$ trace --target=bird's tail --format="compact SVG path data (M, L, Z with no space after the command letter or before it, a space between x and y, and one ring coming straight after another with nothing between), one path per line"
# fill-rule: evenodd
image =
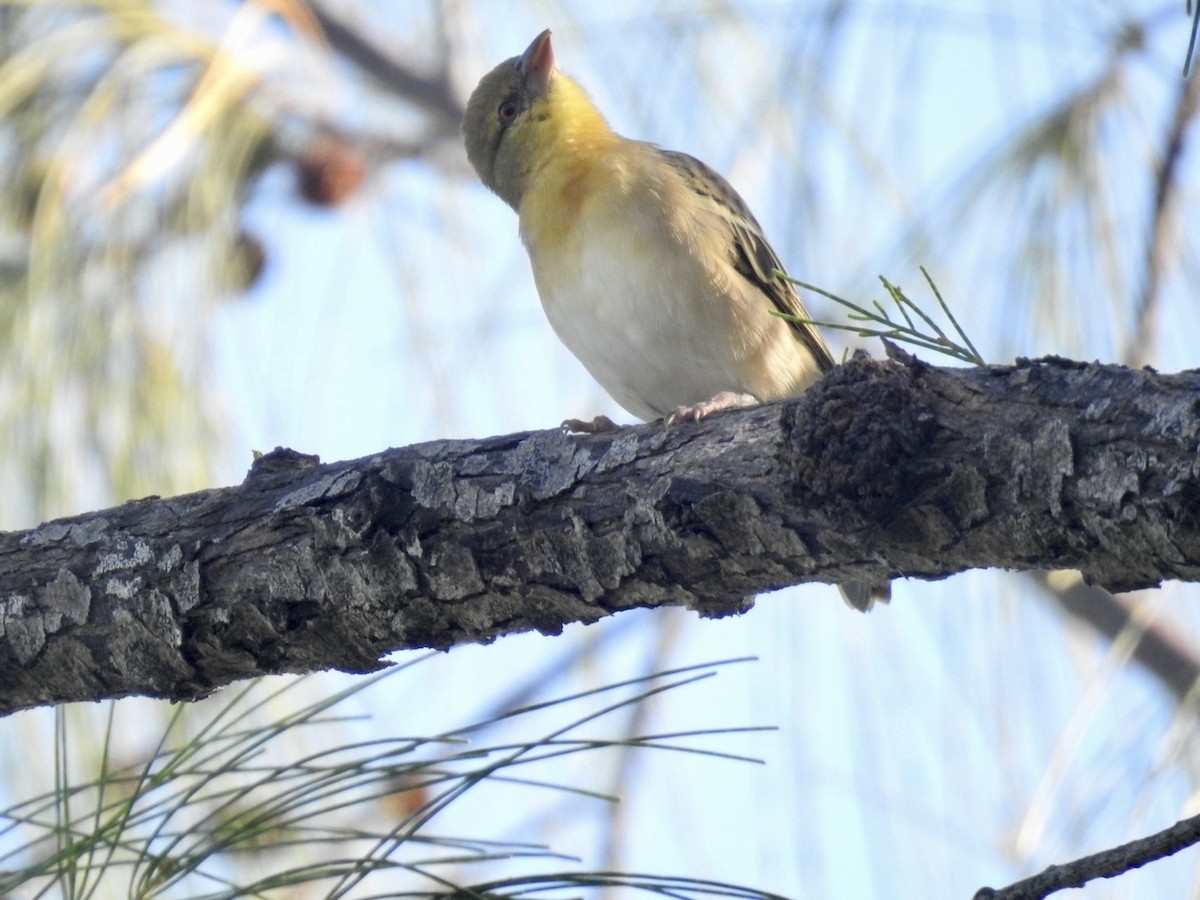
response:
M869 612L876 602L887 604L891 597L891 584L888 580L880 582L851 582L838 585L839 590L847 605L862 612Z

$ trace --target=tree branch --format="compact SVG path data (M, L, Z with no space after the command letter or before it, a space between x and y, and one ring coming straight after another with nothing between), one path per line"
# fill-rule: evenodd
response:
M1161 832L1061 865L1052 865L1039 874L1001 889L985 887L975 893L973 900L1038 900L1064 889L1082 887L1094 879L1116 877L1134 869L1171 855L1200 841L1200 816L1182 820Z
M242 485L163 500L152 498L0 537L0 713L40 704L141 694L187 701L243 677L329 668L369 672L390 651L487 641L529 629L554 635L568 622L590 622L625 608L681 605L713 617L746 610L752 595L791 584L900 576L937 578L975 567L1080 569L1089 580L1117 591L1151 586L1166 578L1200 580L1200 374L1169 375L1053 359L985 369L936 369L893 349L893 361L855 360L832 371L798 400L723 414L696 426L646 425L588 437L545 431L478 440L433 442L327 466L288 450L259 459Z

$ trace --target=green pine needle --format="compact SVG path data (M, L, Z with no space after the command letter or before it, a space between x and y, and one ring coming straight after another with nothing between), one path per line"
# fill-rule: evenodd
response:
M86 771L74 751L79 744L69 715L56 716L57 777L53 786L0 812L0 896L65 896L83 900L119 890L144 900L185 896L197 900L227 900L298 888L330 899L350 895L385 878L413 885L413 896L518 896L559 888L595 891L619 885L672 897L720 896L754 898L769 896L739 886L627 873L554 872L518 875L473 889L459 887L469 866L572 862L544 845L432 831L446 809L483 783L503 783L516 797L533 799L546 791L609 803L616 799L583 786L538 778L538 766L548 760L616 747L671 752L738 761L758 761L712 746L722 735L755 733L761 727L709 728L607 737L597 731L653 697L703 683L735 659L658 673L533 704L435 735L374 737L352 742L323 739L351 718L335 709L341 701L412 666L412 661L288 712L280 712L281 696L306 679L296 679L279 688L265 680L228 690L215 702L176 709L141 761L119 765L113 714L109 716L99 759ZM298 759L274 746L285 737L308 749ZM505 739L488 731L497 725L509 728Z
M780 317L792 322L824 328L848 331L860 337L887 339L943 354L977 366L985 366L985 362L953 314L927 270L922 266L921 271L956 337L952 337L927 313L903 292L900 287L880 275L880 280L895 307L891 314L881 301L873 300L870 307L866 307L811 284L793 278L777 270L777 275L800 287L827 298L847 308L849 321L857 323L873 323L875 325L826 322L776 312Z

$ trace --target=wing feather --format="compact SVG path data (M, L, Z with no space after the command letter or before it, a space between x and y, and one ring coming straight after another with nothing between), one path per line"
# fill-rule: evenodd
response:
M711 202L728 229L729 259L736 271L763 293L776 309L788 315L808 319L808 314L794 285L774 274L785 269L744 200L721 175L699 160L685 153L655 148L683 177L691 189ZM823 371L835 365L832 356L820 333L812 325L788 321L796 337L807 348Z

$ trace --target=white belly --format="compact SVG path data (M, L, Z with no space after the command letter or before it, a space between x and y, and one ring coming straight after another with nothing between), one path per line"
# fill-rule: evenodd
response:
M796 394L819 373L786 323L770 314L771 302L724 262L708 267L662 223L632 216L599 216L585 206L571 231L544 260L530 247L534 273L544 310L558 336L621 407L646 421L668 414L677 407L702 402L723 391L752 394L761 401Z

